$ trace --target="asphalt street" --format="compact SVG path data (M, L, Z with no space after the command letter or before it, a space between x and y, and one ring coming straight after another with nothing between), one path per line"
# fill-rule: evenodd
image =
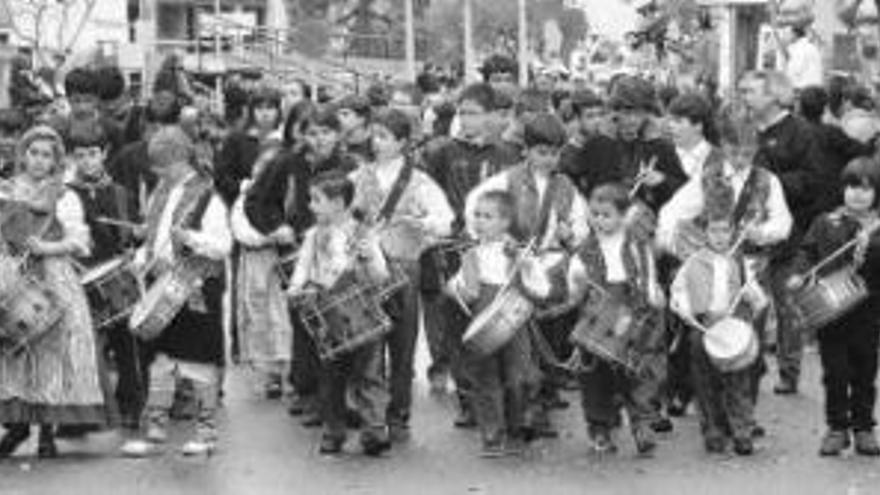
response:
M617 438L622 450L615 455L599 457L589 452L576 394L568 397L573 405L555 416L563 435L557 440L539 441L522 458L488 459L478 458L479 442L476 432L453 429L451 398L429 396L424 378L419 380L412 441L380 459L363 458L353 441L344 456L324 457L317 452L320 431L306 429L286 414L283 403L261 400L241 369L230 375L219 449L211 458L185 459L175 450L183 441L185 432L176 431L168 450L149 459L126 459L116 453L121 439L113 432L94 434L82 441L60 441L61 459L42 461L33 457L34 443L24 446L16 457L0 462L0 495L63 494L215 494L226 495L259 494L505 494L740 494L855 495L880 494L880 460L850 456L824 460L816 454L823 431L818 359L812 351L807 356L801 393L793 397L775 397L769 391L773 380L766 379L757 418L768 430L768 436L758 442L758 450L753 457L707 456L703 450L694 413L676 421L675 431L665 436L654 458L638 458L628 434ZM424 352L420 352L420 371L424 369Z

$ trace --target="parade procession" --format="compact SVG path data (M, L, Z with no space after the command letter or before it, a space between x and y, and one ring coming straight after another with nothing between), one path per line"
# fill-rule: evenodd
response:
M0 0L0 494L43 493L539 493L880 493L880 444L875 433L880 314L880 4L872 0L403 0L351 1L269 0Z

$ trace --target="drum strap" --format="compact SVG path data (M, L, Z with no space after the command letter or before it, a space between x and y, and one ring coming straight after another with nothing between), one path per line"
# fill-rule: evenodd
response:
M378 224L390 219L397 207L412 177L414 165L407 155L405 163L400 172L379 211L376 220Z

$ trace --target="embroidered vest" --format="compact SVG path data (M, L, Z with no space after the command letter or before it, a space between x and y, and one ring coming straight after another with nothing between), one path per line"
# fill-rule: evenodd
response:
M686 262L684 275L687 294L691 309L695 315L698 315L709 312L713 296L713 285L715 265L713 263L713 257L706 251L697 252ZM737 259L733 258L724 264L728 272L726 276L728 297L732 299L743 284L743 273Z
M516 238L521 240L526 239L539 235L546 235L548 226L547 219L540 218L539 212L543 210L542 204L526 204L525 198L537 192L529 190L534 186L534 179L525 163L521 163L510 170L508 177L508 192L513 196L515 203L516 219L513 231ZM570 216L576 188L568 177L559 173L551 174L546 187L544 200L553 202L549 205L551 210L556 212L556 219L566 219ZM538 214L536 223L530 220L528 216ZM543 232L535 232L543 226ZM530 211L537 206L538 211Z
M650 261L650 247L647 243L639 241L637 237L627 234L622 246L622 260L627 276L626 284L631 288L630 293L635 296L630 302L638 306L647 305L648 292L651 286L649 265ZM595 235L589 235L578 249L577 253L586 270L588 275L593 282L603 287L607 287L607 266L598 239Z

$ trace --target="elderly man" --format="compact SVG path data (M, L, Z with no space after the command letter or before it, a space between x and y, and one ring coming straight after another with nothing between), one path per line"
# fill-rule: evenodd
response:
M739 86L743 101L758 123L758 148L753 162L776 175L781 183L789 206L794 218L793 230L787 242L776 248L770 256L768 282L776 303L782 302L785 292L784 281L790 273L793 249L822 205L818 182L824 176L823 167L826 161L808 123L788 110L793 100L794 91L787 77L782 73L770 71L756 71L745 74ZM780 381L774 389L776 394L796 394L800 371L802 344L799 331L790 325L791 320L784 305L777 304L779 325L777 339Z

